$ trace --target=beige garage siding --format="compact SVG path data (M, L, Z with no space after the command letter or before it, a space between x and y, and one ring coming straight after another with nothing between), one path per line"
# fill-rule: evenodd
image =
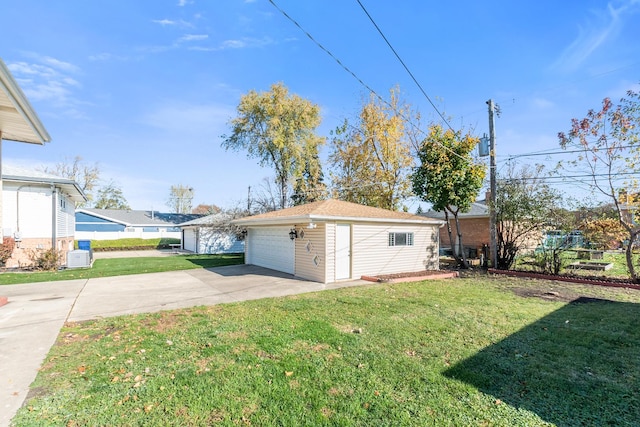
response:
M352 252L353 256L352 265L353 278L365 275L388 274L438 268L438 250L437 233L433 226L409 225L385 225L377 224L357 223L353 225ZM414 232L414 246L388 246L389 232Z
M326 283L325 272L326 261L324 237L325 229L325 224L317 224L316 228L310 229L305 227L297 226L298 236L295 246L295 275L298 277L323 283Z
M326 282L335 282L335 267L336 263L335 254L336 225L336 223L326 223L325 238L326 245L325 249L326 267L325 265Z

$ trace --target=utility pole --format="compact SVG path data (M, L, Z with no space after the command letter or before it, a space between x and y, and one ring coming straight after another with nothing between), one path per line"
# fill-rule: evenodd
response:
M247 199L247 214L250 215L251 213L251 186L248 186Z
M496 205L496 160L495 137L495 121L494 119L495 105L492 99L487 100L489 116L490 162L490 201L489 205L490 219L490 254L491 268L496 268L497 264L497 235L496 224L497 220Z

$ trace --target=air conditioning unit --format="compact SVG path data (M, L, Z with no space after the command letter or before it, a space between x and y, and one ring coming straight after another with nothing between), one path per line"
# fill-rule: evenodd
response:
M86 250L73 250L67 252L67 268L82 268L91 267L91 261L90 252Z

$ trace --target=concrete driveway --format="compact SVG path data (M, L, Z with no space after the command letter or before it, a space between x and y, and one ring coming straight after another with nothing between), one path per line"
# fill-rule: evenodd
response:
M0 293L8 298L8 303L0 308L0 427L8 426L11 419L23 403L43 361L65 322L79 321L130 314L155 312L165 310L281 296L370 284L361 280L328 284L324 284L297 279L291 275L249 265L240 265L208 269L202 269L80 280L1 286Z

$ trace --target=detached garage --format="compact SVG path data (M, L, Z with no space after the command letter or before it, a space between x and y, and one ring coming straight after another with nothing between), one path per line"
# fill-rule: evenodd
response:
M229 225L231 218L227 215L220 213L210 215L179 224L182 231L182 249L195 253L201 254L244 253L244 241L238 238Z
M245 263L251 264L291 274L301 278L326 283L359 278L364 275L375 275L438 269L439 239L439 229L445 221L401 212L397 212L331 199L234 220L233 224L246 230L245 253Z

